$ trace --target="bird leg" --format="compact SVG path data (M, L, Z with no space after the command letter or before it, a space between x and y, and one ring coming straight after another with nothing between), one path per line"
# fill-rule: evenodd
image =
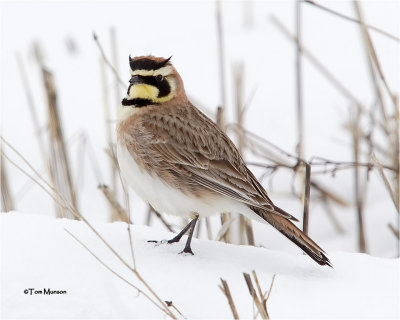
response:
M167 241L163 240L162 241L150 240L147 242L162 243L167 243L171 244L172 243L179 242L183 235L185 235L188 230L189 230L188 240L187 241L185 245L184 250L180 253L189 253L193 255L193 253L191 249L191 242L196 223L198 219L198 215L196 215L196 217L187 224L184 229L180 232L173 238Z
M196 223L198 220L198 215L196 215L196 216L189 224L190 227L189 232L188 238L184 248L182 252L180 252L181 254L184 253L188 253L193 255L193 253L191 247L191 242L193 235Z
M167 241L167 242L171 244L172 243L179 242L182 237L191 227L194 222L195 224L195 219L194 219L190 221L181 232L180 232L173 238Z

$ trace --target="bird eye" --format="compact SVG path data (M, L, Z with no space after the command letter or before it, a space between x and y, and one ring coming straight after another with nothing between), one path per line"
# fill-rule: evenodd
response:
M156 79L156 81L160 82L164 80L164 77L160 74L155 77Z

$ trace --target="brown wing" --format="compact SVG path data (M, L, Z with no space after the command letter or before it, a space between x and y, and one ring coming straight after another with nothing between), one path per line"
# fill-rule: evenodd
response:
M257 207L290 219L297 220L292 216L274 205L261 185L247 167L233 143L226 134L221 131L213 122L194 107L185 105L169 113L167 108L159 108L157 114L151 113L142 116L140 122L141 130L147 138L141 145L144 154L150 155L163 172L167 171L182 180L189 181L190 185L194 186L198 185L251 206ZM153 135L149 140L149 134Z

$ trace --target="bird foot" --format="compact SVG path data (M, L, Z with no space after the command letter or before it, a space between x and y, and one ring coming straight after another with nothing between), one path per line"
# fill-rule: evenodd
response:
M157 246L162 245L162 244L169 243L169 241L165 239L159 241L157 240L149 240L146 242L153 243L154 243L156 247Z
M194 255L194 254L190 247L185 247L184 250L179 253L180 255L184 255L186 256L190 255Z

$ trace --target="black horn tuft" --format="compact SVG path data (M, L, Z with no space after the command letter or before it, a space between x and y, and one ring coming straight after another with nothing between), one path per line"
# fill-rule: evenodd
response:
M169 62L172 57L173 56L170 57L162 60L156 59L149 57L144 57L136 58L132 59L130 56L130 62L129 60L130 66L132 71L139 70L156 70L161 68L171 63L169 63Z

